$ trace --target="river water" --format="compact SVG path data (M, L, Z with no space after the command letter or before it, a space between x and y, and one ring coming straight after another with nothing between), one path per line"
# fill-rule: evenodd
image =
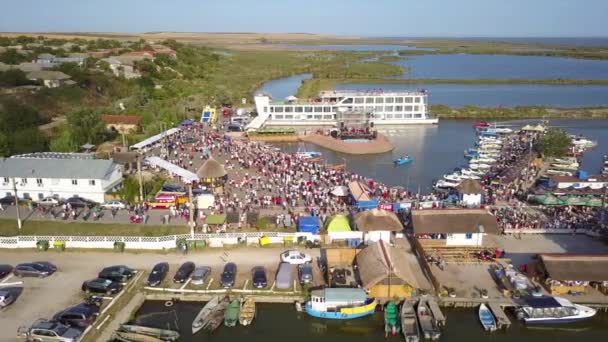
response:
M359 319L346 321L335 321L313 318L301 313L297 313L292 305L266 304L258 304L258 313L252 325L248 327L227 328L222 326L212 335L202 331L192 337L191 324L203 303L177 303L171 308L167 308L160 302L146 302L136 315L138 323L155 327L176 329L175 321L183 342L204 341L222 341L277 342L281 341L304 342L316 341L323 342L404 341L401 335L384 339L382 314L378 311L375 315ZM521 341L550 342L574 340L592 342L605 340L608 335L608 314L599 314L590 321L569 325L533 328L524 326L512 319L514 324L507 330L490 334L483 331L473 310L446 310L447 324L443 331L441 341L479 341L483 340L502 341Z

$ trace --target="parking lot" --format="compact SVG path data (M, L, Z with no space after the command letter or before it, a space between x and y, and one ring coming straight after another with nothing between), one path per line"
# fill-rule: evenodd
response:
M177 254L145 253L134 254L128 253L123 254L108 252L62 252L10 251L0 250L0 260L4 263L14 265L25 262L36 261L48 261L58 266L58 272L47 278L17 278L9 275L3 282L8 283L23 281L23 285L15 285L24 289L16 302L0 312L0 341L17 341L17 329L21 326L28 326L37 318L50 318L59 311L71 305L81 302L85 296L81 289L83 281L94 278L103 267L122 264L146 272L143 276L147 277L148 272L157 262L169 262L170 269L163 285L178 288L184 285L171 283L174 273L183 262L192 261L198 266L209 266L213 269L209 280L203 285L185 284L190 289L205 289L213 278L210 288L220 288L219 281L223 266L227 262L237 263L237 274L235 288L244 288L246 281L251 289L251 268L258 265L266 266L269 286L270 289L280 260L280 254L285 248L238 248L230 250L220 249L216 250L212 249L186 255ZM318 248L303 251L315 258L320 255Z

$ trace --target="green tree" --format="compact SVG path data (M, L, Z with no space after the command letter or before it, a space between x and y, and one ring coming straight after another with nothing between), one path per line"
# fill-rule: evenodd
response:
M18 130L33 127L43 123L44 121L39 113L32 107L20 103L14 99L7 99L2 102L2 106L0 110L0 132L11 133L11 134Z
M9 137L6 133L0 132L0 157L6 157L10 156L11 152L9 141Z
M24 129L14 132L12 136L11 149L11 154L19 154L35 152L46 151L48 150L48 137L39 130L38 127L32 127Z
M0 54L0 62L7 64L10 64L15 65L24 62L28 60L27 56L21 54L14 49L8 49L8 50Z
M106 134L106 130L105 125L101 119L100 115L96 112L88 109L84 109L79 111L69 113L67 116L67 121L70 133L72 145L80 146L87 143L96 144L104 141Z
M563 130L559 129L549 129L544 136L537 141L536 148L542 154L547 157L555 157L557 158L565 156L569 151L572 144L572 141L568 134Z
M28 80L25 73L19 69L10 69L0 73L0 86L12 87L30 84L33 83L29 80Z
M78 145L75 144L70 133L69 129L64 129L60 135L50 141L49 150L55 152L73 152L78 150Z

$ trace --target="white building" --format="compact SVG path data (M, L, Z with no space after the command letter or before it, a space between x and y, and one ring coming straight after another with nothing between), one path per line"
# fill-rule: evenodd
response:
M18 156L0 160L0 197L14 195L15 186L19 198L28 198L38 200L47 197L55 197L66 199L73 196L77 196L97 202L105 202L105 193L116 190L122 184L123 178L123 172L122 167L111 160L91 159L83 159L81 154L36 153L38 154Z
M456 188L460 196L461 203L465 206L469 208L478 208L481 206L482 202L483 189L482 188L478 181L470 179L465 179Z
M364 234L364 240L365 244L377 242L381 240L387 243L391 243L394 235L403 231L403 227L399 219L395 213L380 209L369 209L356 214L354 220L356 228Z
M478 246L483 246L483 237L487 234L499 234L500 232L495 217L491 213L484 209L434 209L430 210L412 210L412 223L415 236L420 242L423 247Z

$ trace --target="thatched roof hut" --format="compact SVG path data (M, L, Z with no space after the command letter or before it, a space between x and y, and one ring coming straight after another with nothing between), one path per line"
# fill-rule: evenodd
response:
M369 201L373 199L370 195L370 190L368 186L364 183L360 181L351 181L348 185L348 187L355 201Z
M355 215L355 224L358 230L366 232L373 231L386 231L399 232L403 230L403 227L399 219L395 213L389 211L378 209L371 209L359 213Z
M227 175L227 173L223 165L214 159L212 157L206 161L201 166L196 173L199 178L203 179L208 178L215 179L223 177Z
M414 288L421 289L430 289L431 285L424 275L414 254L407 248L400 248L392 247L381 240L370 245L357 254L356 261L363 289L368 290L376 285L397 285L408 284Z
M483 194L483 190L480 184L477 180L469 179L465 179L455 188L462 194Z
M444 234L463 233L476 233L480 232L480 227L483 227L483 233L496 234L500 233L496 219L491 213L484 209L440 209L436 210L416 210L412 211L412 223L415 234L436 233Z
M547 277L561 281L608 281L608 254L586 255L550 254L544 254L540 256L540 261L545 271Z

